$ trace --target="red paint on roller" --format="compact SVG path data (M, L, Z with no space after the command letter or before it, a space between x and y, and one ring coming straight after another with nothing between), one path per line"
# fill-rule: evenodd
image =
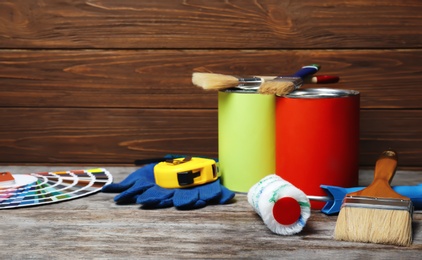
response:
M294 198L290 197L284 197L278 200L277 200L273 208L273 216L275 220L279 223L283 225L290 225L295 223L300 217L301 213L301 209L299 204Z

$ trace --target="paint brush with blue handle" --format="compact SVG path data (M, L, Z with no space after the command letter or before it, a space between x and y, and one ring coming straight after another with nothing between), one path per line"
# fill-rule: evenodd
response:
M304 81L303 80L319 71L320 67L318 64L314 64L310 65L304 66L301 69L291 76L286 77L282 76L277 77L269 80L265 80L260 86L258 92L264 94L274 94L278 96L286 95L299 88L303 85ZM288 82L294 82L294 84L288 84Z
M321 210L324 214L331 215L339 213L344 199L348 193L359 191L366 187L359 187L345 188L336 186L324 185L319 186L326 192L327 196L313 199L318 200L326 201L326 203ZM422 209L422 184L413 186L392 186L393 190L403 196L410 198L416 211Z

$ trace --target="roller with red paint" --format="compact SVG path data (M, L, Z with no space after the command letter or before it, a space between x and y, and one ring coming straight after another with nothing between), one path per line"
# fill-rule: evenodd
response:
M273 232L280 235L292 235L298 233L302 230L311 214L310 206L310 202L305 193L280 177L274 174L272 174L265 177L253 186L250 189L248 193L248 201L255 211L262 219L266 226Z

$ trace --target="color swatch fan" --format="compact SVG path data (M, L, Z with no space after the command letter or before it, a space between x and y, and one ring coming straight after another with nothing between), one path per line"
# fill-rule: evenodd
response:
M112 175L106 170L102 168L95 168L97 169L77 170L54 172L45 172L25 174L19 174L13 175L8 172L0 172L0 209L24 207L55 203L78 198L99 192L102 187L112 182Z

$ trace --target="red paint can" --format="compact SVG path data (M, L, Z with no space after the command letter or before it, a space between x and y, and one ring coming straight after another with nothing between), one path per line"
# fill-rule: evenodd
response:
M359 160L359 128L360 96L359 92L351 90L339 90L322 88L314 89L298 89L286 96L277 97L276 102L276 174L300 189L311 198L311 209L321 209L325 204L323 197L327 195L320 187L321 184L345 187L358 186Z

